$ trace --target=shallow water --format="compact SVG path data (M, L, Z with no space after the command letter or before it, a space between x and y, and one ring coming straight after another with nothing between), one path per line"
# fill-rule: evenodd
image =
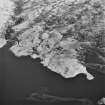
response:
M88 98L94 101L103 96L105 96L104 90L105 80L105 75L102 74L94 70L87 70L90 72L95 76L95 79L91 81L88 81L85 76L86 75L78 75L77 77L70 79L65 79L60 76L57 74L44 67L39 63L40 61L39 59L35 60L29 57L24 57L18 58L13 55L9 50L8 52L8 48L7 46L2 49L0 49L0 88L1 102L5 103L1 105L10 105L7 103L12 103L12 102L24 100L28 97L33 93L38 92L36 91L40 92L40 88L42 92L46 92L49 94L58 96L63 97L69 97L84 98Z

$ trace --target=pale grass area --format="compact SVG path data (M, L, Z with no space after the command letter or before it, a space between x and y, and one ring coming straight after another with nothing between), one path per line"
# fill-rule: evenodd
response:
M0 0L0 48L4 46L6 43L6 42L5 38L3 34L5 32L3 32L5 29L5 24L9 23L6 21L9 21L10 17L10 15L13 15L13 12L12 11L14 7L13 4L14 3L9 0Z
M13 3L9 0L0 0L0 27L2 27L2 26L8 19L11 14L13 14L12 11L13 7Z

